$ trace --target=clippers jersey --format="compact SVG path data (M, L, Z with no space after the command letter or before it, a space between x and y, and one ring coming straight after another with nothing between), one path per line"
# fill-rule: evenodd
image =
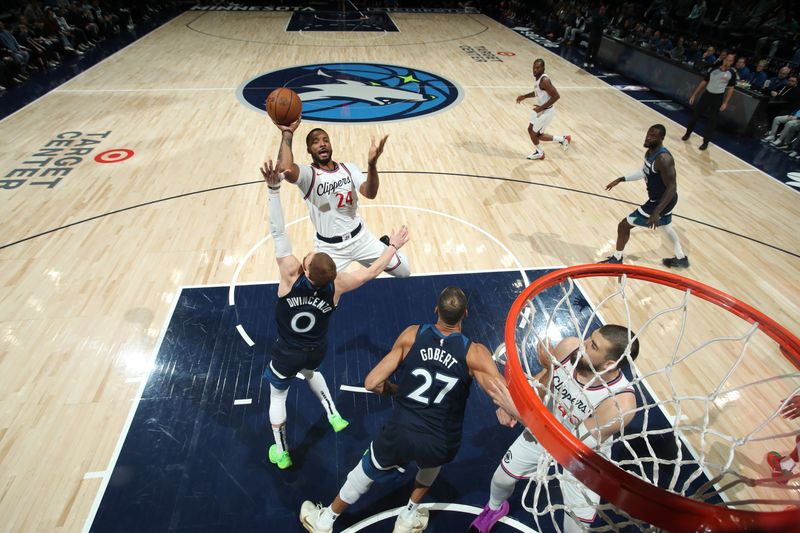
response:
M415 341L400 367L402 375L399 381L393 420L412 429L443 438L448 446L458 446L461 440L464 412L472 381L466 359L472 341L459 332L445 336L431 324L424 324L419 327Z
M320 288L315 288L303 273L295 282L287 295L278 298L275 309L279 337L288 347L304 350L323 348L327 347L328 320L336 307L333 302L335 289L332 282Z
M350 233L362 222L358 212L358 188L366 181L366 177L354 163L335 163L335 170L331 171L307 165L298 164L300 171L296 184L302 193L308 208L310 217L317 233L325 237L334 237Z
M666 187L660 174L654 168L655 159L663 153L670 153L665 147L661 146L651 155L645 154L643 170L649 199L650 202L658 203L661 199L666 189Z
M539 79L534 78L534 95L537 101L538 105L542 106L548 102L550 98L549 94L547 92L540 88L540 82L545 79L550 79L546 74L542 74Z
M552 411L558 420L575 434L577 429L588 417L593 415L595 407L605 400L617 394L628 392L634 393L634 389L621 371L617 377L606 383L600 381L597 385L589 386L582 384L578 380L574 362L577 356L577 349L560 363L554 366L553 377L553 397L550 401L555 403ZM610 449L611 439L607 439L604 443L600 445L600 450Z

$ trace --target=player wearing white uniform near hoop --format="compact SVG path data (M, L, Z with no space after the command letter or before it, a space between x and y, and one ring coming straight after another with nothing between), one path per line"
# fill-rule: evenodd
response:
M607 438L618 432L633 419L636 407L635 391L621 370L630 363L625 353L629 343L629 329L618 325L606 325L594 331L580 349L580 339L573 337L564 338L551 352L556 364L541 346L537 357L544 368L536 377L539 383L549 388L553 412L558 420L588 446L609 457L611 442ZM518 480L527 480L537 469L540 457L546 451L526 428L507 450L491 481L490 500L470 527L470 531L488 533L499 520L510 512L508 500ZM595 517L599 495L580 485L568 471L563 473L570 482L561 484L564 504L570 513L565 513L563 528L566 532L582 531L590 525ZM630 360L635 360L639 349L638 339L634 339L630 344Z
M542 160L546 157L544 153L539 147L539 141L555 141L560 143L566 151L571 141L571 135L555 136L543 133L552 120L555 114L554 104L561 97L545 72L545 64L543 59L536 59L533 64L534 92L518 96L516 100L517 104L530 97L535 97L537 102L533 109L528 130L535 151L526 157L532 160Z
M283 133L278 157L280 169L285 169L285 180L298 186L308 206L310 218L316 230L316 249L329 255L334 261L339 272L355 261L367 267L382 255L388 244L385 236L379 240L368 229L358 213L359 194L372 200L376 197L379 186L377 161L382 152L388 136L384 136L378 143L373 140L368 157L368 170L366 178L355 163L339 163L332 159L333 150L327 132L318 128L312 129L306 137L307 150L313 161L311 165L295 164L292 152L292 140L294 132L301 123L299 119L289 126L275 124ZM397 277L409 277L410 266L404 254L397 251L385 272Z

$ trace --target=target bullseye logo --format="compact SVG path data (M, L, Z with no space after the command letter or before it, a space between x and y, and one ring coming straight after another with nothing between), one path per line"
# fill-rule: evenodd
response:
M133 157L134 153L132 150L122 148L118 149L112 149L97 154L94 159L97 163L115 163L127 160Z

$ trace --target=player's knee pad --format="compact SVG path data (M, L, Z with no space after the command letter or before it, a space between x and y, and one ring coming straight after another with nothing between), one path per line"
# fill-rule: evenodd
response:
M348 474L346 481L340 490L339 495L342 500L350 505L356 503L360 497L368 491L374 480L369 477L364 470L362 462L359 462L353 470Z
M416 476L416 482L423 486L427 487L431 487L438 475L440 471L441 467L424 468L420 468Z
M270 387L270 396L269 417L271 425L278 425L283 424L286 420L286 402L288 394L288 389L281 390L272 385Z
M360 463L365 474L374 481L382 483L388 481L392 481L400 478L405 472L404 468L396 466L385 468L383 466L377 465L371 455L371 451L367 450Z

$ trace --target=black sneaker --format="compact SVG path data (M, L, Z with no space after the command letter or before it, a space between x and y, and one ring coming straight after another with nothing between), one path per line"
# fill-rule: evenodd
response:
M608 257L604 260L598 262L598 264L623 264L623 260L622 258L618 259L613 255Z
M390 246L390 239L388 235L384 235L379 238L379 239L382 243L386 245L387 247Z
M687 132L681 138L682 141L687 141L691 137L691 133Z
M705 150L708 148L709 144L708 142L704 142L700 145L699 150Z
M662 264L667 267L672 268L688 268L690 265L688 258L688 256L684 256L683 258L679 259L677 257L667 258L662 259Z

